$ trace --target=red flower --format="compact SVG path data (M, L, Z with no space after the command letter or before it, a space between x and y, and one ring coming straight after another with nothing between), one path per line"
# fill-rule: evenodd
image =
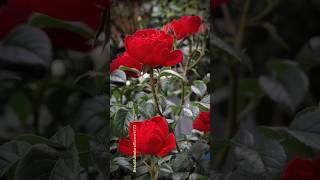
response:
M100 23L102 11L104 7L102 7L108 3L104 3L100 0L70 0L66 1L60 0L53 1L49 0L8 0L8 3L4 6L0 8L0 22L1 26L0 31L0 39L2 38L9 32L14 28L24 23L27 23L29 18L33 12L37 12L41 13L63 20L71 21L80 22L86 25L94 31L98 29ZM55 46L63 48L67 48L80 51L85 51L89 50L93 47L89 39L81 36L80 35L65 29L53 28L43 28L46 32Z
M111 73L115 70L119 68L121 65L124 66L131 68L138 69L136 70L141 71L142 69L142 64L140 63L136 60L130 56L125 52L122 56L120 55L115 59L114 59L110 65L110 73ZM127 75L131 76L132 77L138 77L139 75L134 73L134 72L129 71L125 71Z
M120 139L118 148L119 152L128 156L133 156L133 152L134 150L133 146L134 140L134 135L136 135L136 149L137 155L154 155L159 157L163 157L176 148L176 142L173 133L169 133L168 125L166 119L160 116L157 116L147 120L139 122L136 121L129 124L129 137L127 138ZM135 128L135 134L133 133Z
M183 54L181 50L173 50L173 42L174 40L172 35L169 35L164 32L160 30L152 29L147 29L143 30L139 30L132 35L125 37L125 47L128 54L144 65L148 65L152 68L156 68L160 66L173 66L179 63L183 60Z
M289 162L287 166L284 171L283 176L282 174L281 180L320 180L320 157L313 161L305 159L300 158L296 158Z
M211 0L210 2L210 6L211 10L212 10L216 8L220 5L226 3L230 2L228 1L230 0Z
M210 112L200 112L200 113L197 118L193 123L193 129L198 129L196 130L202 131L206 133L210 131Z
M176 20L174 20L170 23L164 26L163 30L168 33L171 29L175 34L177 39L179 40L191 35L192 35L198 32L202 23L202 21L201 17L197 16L182 16L180 19Z

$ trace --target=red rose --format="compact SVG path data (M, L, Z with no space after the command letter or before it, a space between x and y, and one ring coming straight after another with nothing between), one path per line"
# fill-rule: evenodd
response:
M122 56L120 55L115 59L114 59L110 65L110 73L111 73L116 69L118 69L121 65L124 66L131 68L138 69L136 70L141 71L142 69L142 64L140 63L136 60L130 56L125 52ZM129 71L125 71L127 75L131 76L132 77L138 77L139 74L135 74L134 72Z
M281 178L281 180L320 180L320 157L315 160L314 161L300 158L296 158L290 161L286 167L283 174Z
M226 3L230 2L228 1L230 0L211 0L210 2L210 6L211 10L212 10L216 8L220 5Z
M133 156L133 152L134 150L133 146L134 138L134 128L135 126L136 144L136 149L137 155L154 155L159 157L163 157L176 148L176 143L175 138L173 133L169 133L168 124L165 118L160 116L157 116L150 119L139 122L136 121L129 124L129 137L127 138L120 139L118 148L119 152L128 156Z
M172 35L167 35L164 31L153 29L147 29L143 30L139 30L132 35L125 37L125 46L127 53L141 63L149 66L152 68L156 68L160 66L173 66L179 63L183 60L183 54L181 50L173 50L173 43L174 39Z
M202 23L202 21L201 17L197 16L182 16L180 19L176 20L174 20L170 23L164 26L163 30L168 33L170 30L174 32L178 40L182 39L186 37L194 34L198 32Z
M193 123L193 129L198 129L196 130L202 131L206 133L210 131L210 112L200 112L200 113L197 118Z

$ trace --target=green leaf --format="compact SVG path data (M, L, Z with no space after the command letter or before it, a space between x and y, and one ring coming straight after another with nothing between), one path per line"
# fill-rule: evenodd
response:
M128 158L122 157L117 157L113 159L114 163L125 169L130 170L128 171L132 171L132 167L131 163L126 159Z
M157 163L159 164L157 165L160 165L166 162L171 160L172 159L172 155L168 155L164 157L159 159Z
M193 164L193 161L189 158L192 158L188 155L190 154L184 153L178 153L172 164L172 167L175 172L178 172L184 170L189 171Z
M210 36L210 45L214 45L212 46L219 48L221 50L222 50L232 57L234 58L231 60L236 60L236 62L238 62L242 63L246 65L250 68L251 68L250 60L249 59L245 54L226 43L221 39L213 33L211 33Z
M25 142L17 141L10 141L0 146L0 178L17 162L25 156L31 148L31 145Z
M125 72L121 70L117 69L116 70L112 72L110 79L111 82L121 83L125 83L127 79Z
M83 171L77 159L71 158L68 159L60 159L57 161L50 174L50 179L48 180L59 180L63 179L74 180L85 180L87 179L84 173L80 172Z
M210 147L209 146L207 143L199 142L195 142L197 143L194 143L190 149L190 152L193 157L197 160L199 160L204 153L208 151Z
M163 69L160 73L159 77L167 76L171 76L176 77L182 80L184 80L182 76L178 73L175 71L168 69L164 70Z
M259 83L263 91L274 101L278 103L283 104L289 107L293 111L303 100L305 96L308 91L309 84L308 79L304 72L294 66L287 66L283 68L284 64L279 62L278 65L273 64L272 69L275 77L274 78L263 76L259 78Z
M53 168L58 160L63 154L50 147L46 145L38 144L40 145L34 145L31 149L19 163L16 169L15 176L15 180L49 180L50 178L50 173Z
M118 136L123 137L127 136L128 129L129 123L129 122L137 119L131 111L125 108L119 108L117 112L115 114L113 120L113 133Z
M89 153L90 151L90 141L94 140L93 139L93 137L89 135L85 134L76 134L75 141L75 143L76 147L79 152L79 160L82 167L88 167L92 165L92 160Z
M59 150L48 146L44 144L38 144L34 145L26 156L20 162L17 167L15 178L15 180L31 180L35 179L44 180L58 180L62 179L77 180L84 180L85 176L79 162L78 152L75 145L75 135L73 130L69 125L60 129L55 135L50 138L50 141L62 145L68 149Z
M281 36L278 32L275 26L267 22L263 23L262 23L261 27L263 27L269 34L273 40L283 48L288 51L290 51L291 50L288 44Z
M38 144L45 144L51 147L53 147L59 149L65 149L65 147L63 145L53 142L48 139L41 136L39 136L32 134L23 134L18 136L14 139L21 141L24 141L29 143L33 145Z
M85 24L78 22L65 21L58 19L39 13L35 13L30 17L29 22L29 24L36 27L41 28L53 28L64 29L78 34L84 37L89 39L94 38L95 34L95 33L90 27Z
M200 110L201 111L209 111L210 109L210 95L206 95L200 102L196 101L192 103L195 104Z
M140 74L140 71L134 68L132 68L124 66L121 65L119 68L120 70L125 71L131 72L135 74Z
M189 174L189 172L174 172L172 175L172 179L175 180L184 180L188 178Z
M196 173L193 173L189 176L189 180L207 180L210 179L206 176Z
M149 172L149 168L146 166L139 166L138 168L137 166L136 172L137 170L136 175L136 176L140 176L148 173Z
M193 83L193 85L191 87L192 91L196 94L201 97L204 95L205 95L206 91L207 91L207 87L205 83L203 81L199 80L195 80Z
M97 138L94 140L90 141L90 152L91 158L99 172L100 172L106 180L109 175L109 170L108 166L113 165L118 166L112 162L109 164L111 157L109 150L101 138ZM103 138L106 140L107 140L107 138Z
M77 148L79 151L80 152L85 152L90 150L90 146L89 142L94 139L93 138L93 137L87 134L83 134L80 133L76 134L75 139L75 144Z
M31 101L29 99L25 94L21 92L18 92L16 93L10 97L10 104L13 109L19 117L21 120L25 121L32 112L32 110L33 106Z
M60 144L68 148L69 148L74 145L75 138L75 134L72 128L73 127L67 126L62 128L55 134L55 135L50 138L50 141Z
M286 150L287 151L291 153L297 154L300 156L306 157L308 158L312 158L315 156L315 152L312 148L312 147L306 145L295 138L291 136L281 127L270 127L262 126L260 127L259 128L259 132L266 137L269 138L276 140L278 140L281 144Z
M254 144L247 146L248 142L251 144L252 136L250 133L243 133L242 135L248 137L239 138L238 136L237 140L241 142L235 142L241 144L235 147L234 150L237 159L238 165L238 169L245 175L254 178L259 178L263 179L269 177L278 178L279 175L283 166L286 162L286 155L284 150L280 144L276 141L271 140L267 139L262 139L258 141L254 142Z
M0 57L1 67L14 66L24 67L29 69L30 68L47 68L50 66L51 58L52 58L50 41L46 34L42 31L36 28L26 25L21 25L16 28L7 35L0 43Z
M162 164L160 167L159 172L159 178L163 177L167 177L169 176L174 172L172 168L169 164L165 163L166 164Z
M269 128L268 127L269 131L270 129L275 131L280 134L284 130L287 134L296 139L307 146L312 147L318 150L320 150L320 141L319 143L320 135L320 112L319 108L315 109L313 108L309 108L305 110L304 110L298 114L292 122L289 127ZM299 144L295 143L297 147ZM281 137L284 135L280 136Z

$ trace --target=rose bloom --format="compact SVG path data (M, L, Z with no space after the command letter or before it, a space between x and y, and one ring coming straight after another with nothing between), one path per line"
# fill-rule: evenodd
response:
M132 57L142 64L148 66L152 68L156 68L162 66L173 66L179 63L183 60L183 54L181 50L173 50L173 43L174 39L172 35L168 35L163 31L155 29L146 29L137 31L132 35L130 35L125 38L125 48L127 53Z
M193 129L199 130L200 131L204 131L202 132L206 133L210 131L210 112L200 112L197 118L193 123Z
M216 8L220 5L226 3L230 2L228 1L230 0L210 0L210 6L211 10L215 9Z
M177 20L174 20L163 27L163 30L168 33L170 33L172 30L176 36L177 40L180 40L185 38L198 32L200 29L202 22L202 20L200 16L183 16Z
M318 158L312 161L313 160L309 160L300 158L296 158L290 161L286 167L285 167L281 180L320 180L320 157L318 157Z
M119 68L121 66L123 66L136 69L136 70L141 71L142 69L142 64L130 56L126 52L122 55L118 55L116 59L114 59L110 65L110 74L115 70ZM135 77L135 78L139 76L139 74L135 74L134 72L129 71L125 71L126 74L131 77Z
M102 12L107 6L108 1L96 0L53 0L55 1L47 0L8 0L6 4L0 8L0 22L1 26L0 31L0 39L7 35L11 30L22 24L27 23L29 19L34 12L43 14L62 20L69 21L78 22L82 23L87 26L94 31L98 30L102 16ZM55 46L63 48L67 48L79 51L87 51L92 49L92 43L89 42L90 39L83 37L80 35L65 29L56 28L52 27L48 27L43 29L48 35Z
M133 156L134 148L133 149L134 135L134 126L136 126L136 151L137 155L152 155L162 157L166 155L176 148L176 143L175 138L173 133L169 133L168 124L165 118L160 116L155 116L148 120L131 122L129 125L129 129L128 131L129 137L120 139L118 148L119 152L125 155L129 156Z

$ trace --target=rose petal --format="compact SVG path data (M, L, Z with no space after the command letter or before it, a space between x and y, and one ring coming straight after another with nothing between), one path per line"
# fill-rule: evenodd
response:
M183 61L183 52L180 50L175 50L171 52L170 52L169 56L167 60L166 62L165 60L164 66L173 66Z
M176 141L173 133L170 133L168 136L167 140L164 146L157 154L158 157L162 157L166 155L172 151L172 150L176 149Z
M131 140L127 139L120 139L119 142L118 147L118 151L123 154L129 156L133 156L134 152L133 154L133 142Z

